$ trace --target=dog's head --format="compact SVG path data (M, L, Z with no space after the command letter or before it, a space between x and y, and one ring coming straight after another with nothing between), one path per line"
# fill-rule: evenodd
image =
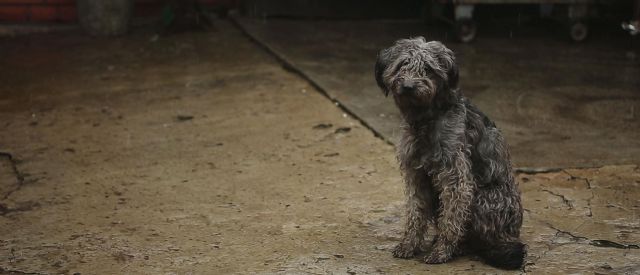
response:
M375 70L375 78L386 97L391 92L398 105L429 106L435 102L441 101L445 102L452 101L456 96L458 84L458 71L453 52L441 43L436 41L427 42L423 37L408 39L397 40L394 45L381 51L378 55Z

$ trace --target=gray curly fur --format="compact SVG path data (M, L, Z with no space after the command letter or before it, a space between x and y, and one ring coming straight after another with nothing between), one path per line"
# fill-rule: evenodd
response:
M508 149L503 137L493 122L466 99L458 87L458 71L453 52L441 43L436 41L426 42L423 37L412 39L403 39L379 53L375 69L376 80L385 95L391 94L403 117L403 135L397 147L397 155L406 185L407 209L407 221L403 240L393 249L393 255L402 258L412 257L423 248L428 224L433 222L436 233L431 250L424 259L426 263L444 263L468 248L474 250L490 264L504 268L519 268L525 256L525 247L519 239L522 217L522 209L518 187L513 174Z

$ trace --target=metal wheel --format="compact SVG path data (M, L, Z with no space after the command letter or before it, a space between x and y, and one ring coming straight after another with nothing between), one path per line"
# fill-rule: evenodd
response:
M570 22L569 29L569 34L571 39L576 42L580 42L585 40L588 36L588 28L587 26L584 22L580 21L572 21L574 22Z
M472 19L468 18L460 19L455 22L454 30L456 37L459 41L464 43L468 43L474 40L476 36L477 32L477 28L475 23Z

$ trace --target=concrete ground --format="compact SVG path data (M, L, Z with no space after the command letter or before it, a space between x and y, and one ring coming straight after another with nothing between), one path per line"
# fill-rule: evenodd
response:
M400 237L403 215L402 185L392 146L340 109L306 81L282 68L280 64L226 21L218 21L217 31L179 34L156 39L144 30L118 39L89 38L77 33L38 35L0 40L0 274L222 274L226 273L347 274L378 273L502 273L467 255L444 265L424 265L419 258L407 261L391 257L390 250ZM640 169L636 163L587 169L567 169L552 173L518 174L526 210L522 237L530 248L524 270L509 273L565 273L636 274L640 272ZM628 143L628 151L638 150L636 143Z
M640 86L640 58L630 58L629 54L637 54L640 48L632 48L629 36L596 34L585 44L570 44L548 32L542 32L534 26L521 26L521 37L511 38L508 30L480 28L477 42L468 45L451 42L451 35L446 28L436 26L428 28L420 21L306 21L278 19L260 20L239 17L235 19L248 33L325 90L332 97L344 105L389 141L393 143L398 137L399 114L390 98L385 98L372 79L375 59L379 50L389 46L397 39L423 35L430 40L442 40L455 51L460 68L460 80L463 93L494 120L504 133L511 147L515 166L522 167L596 167L606 164L640 163Z

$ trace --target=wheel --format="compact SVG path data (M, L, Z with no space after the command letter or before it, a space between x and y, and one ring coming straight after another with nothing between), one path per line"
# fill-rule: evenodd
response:
M465 19L460 19L455 22L454 30L456 37L459 41L464 43L468 43L474 40L476 36L477 30L475 22L469 18L463 18Z
M588 28L586 24L584 22L580 21L574 21L569 24L569 34L571 39L576 42L580 42L585 40L588 36Z
M430 24L436 23L440 21L450 22L448 18L447 18L445 14L445 10L446 6L438 1L434 0L424 1L424 3L421 7L420 13L423 20L425 24L429 25Z

